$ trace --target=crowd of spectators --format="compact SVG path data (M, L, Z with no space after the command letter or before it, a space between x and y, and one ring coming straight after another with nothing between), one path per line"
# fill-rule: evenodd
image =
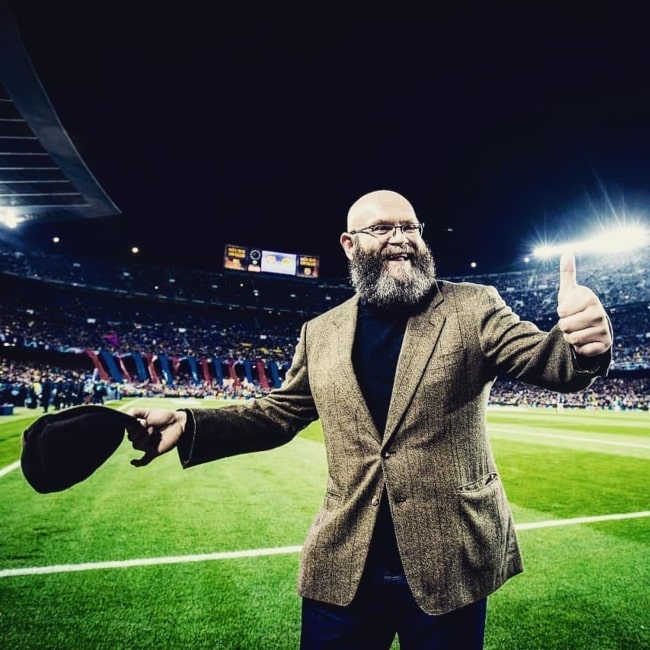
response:
M0 289L4 298L0 321L1 369L0 388L10 401L20 404L15 385L21 382L28 393L30 385L45 375L60 386L72 380L87 387L99 383L108 395L136 394L159 395L246 397L262 394L281 379L291 360L301 323L353 295L347 279L331 282L232 272L148 267L135 262L120 267L93 260L22 251L0 244ZM648 408L647 384L650 373L650 287L646 279L650 250L640 249L622 259L599 256L579 260L580 280L598 292L611 318L615 333L614 365L608 379L597 382L593 390L561 398L563 406L621 409ZM556 321L557 266L536 262L525 269L508 273L447 278L495 285L520 317L534 322L546 329ZM177 360L175 376L161 379L163 372L129 381L111 376L86 351L104 351L121 360L137 353L155 360L164 354ZM498 381L490 397L495 404L522 405L557 405L559 397L519 384ZM211 360L212 376L198 376L186 365L177 361L186 359ZM243 372L244 362L262 363L268 378L264 382ZM217 363L237 371L220 373L213 373ZM82 401L91 398L82 390ZM54 395L65 392L57 386Z
M491 391L490 404L502 406L522 407L569 408L602 409L618 411L629 410L642 410L647 411L650 407L650 378L633 378L599 378L592 387L578 393L560 394L548 390L535 388L521 382L498 380Z

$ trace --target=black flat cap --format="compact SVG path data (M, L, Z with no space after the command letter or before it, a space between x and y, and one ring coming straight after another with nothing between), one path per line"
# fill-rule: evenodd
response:
M96 405L83 405L40 417L23 433L22 442L21 467L27 481L39 494L64 490L86 479L114 453L124 438L125 430L136 433L143 429L137 419L130 415L107 407Z

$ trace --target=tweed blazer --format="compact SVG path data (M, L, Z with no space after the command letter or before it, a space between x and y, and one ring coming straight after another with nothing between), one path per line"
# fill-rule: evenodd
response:
M443 614L486 596L523 569L509 504L490 447L486 424L488 394L497 375L512 378L564 393L586 389L598 375L606 374L611 357L607 353L592 370L580 369L576 356L556 326L546 333L515 315L492 286L439 281L428 305L408 321L398 362L385 432L378 431L365 403L352 366L352 350L359 302L356 296L303 325L292 364L281 387L263 398L223 408L189 410L189 425L177 448L184 468L232 455L272 448L288 442L310 422L321 419L329 471L323 502L303 545L298 590L302 596L340 605L350 604L360 582L383 490L387 493L406 578L418 604L429 614Z

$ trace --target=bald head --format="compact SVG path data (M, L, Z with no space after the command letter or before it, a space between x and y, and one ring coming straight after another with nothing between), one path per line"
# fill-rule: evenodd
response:
M378 190L363 195L353 203L348 212L347 231L357 230L381 219L401 221L408 221L416 219L415 211L409 201L399 193L389 190Z

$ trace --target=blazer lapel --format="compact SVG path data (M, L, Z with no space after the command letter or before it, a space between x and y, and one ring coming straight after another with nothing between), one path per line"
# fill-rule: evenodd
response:
M395 431L414 394L435 347L443 327L445 320L444 314L438 308L443 302L442 293L438 290L430 304L425 311L410 318L408 322L397 366L386 426L383 438L385 442L389 440Z
M367 430L380 443L382 439L382 433L377 428L368 408L358 382L352 362L352 351L356 329L358 310L358 296L355 295L337 315L333 325L337 328L337 343L331 354L338 355L338 364L340 371L341 385L346 386L342 394L346 404L340 406L350 412L356 414L359 430Z

